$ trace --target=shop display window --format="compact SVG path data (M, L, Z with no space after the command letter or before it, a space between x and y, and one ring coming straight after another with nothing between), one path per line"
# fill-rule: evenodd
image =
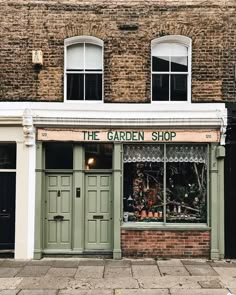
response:
M0 169L16 169L16 144L14 143L1 143L0 146Z
M174 144L150 145L124 145L124 183L123 206L123 218L124 222L147 222L182 223L207 223L207 145Z
M73 169L73 144L69 143L65 143L57 142L59 143L54 142L56 143L46 143L45 146L45 165L46 169Z

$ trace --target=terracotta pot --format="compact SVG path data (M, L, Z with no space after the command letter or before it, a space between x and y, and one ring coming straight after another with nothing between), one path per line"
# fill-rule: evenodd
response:
M142 210L141 213L141 219L146 218L147 217L147 213L146 210Z
M158 218L159 217L158 212L155 212L154 214L154 218Z
M153 212L151 211L148 212L148 217L151 218L153 218Z

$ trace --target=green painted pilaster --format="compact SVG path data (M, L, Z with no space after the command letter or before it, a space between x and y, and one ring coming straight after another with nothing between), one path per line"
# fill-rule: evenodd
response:
M72 237L73 244L72 246L73 250L77 253L82 253L84 248L84 235L83 237L84 229L84 173L82 169L83 169L84 165L84 153L83 149L81 145L75 145L74 148L74 162L73 166L74 170L73 193L73 202L72 200L73 208L73 217L74 215L72 230L73 228ZM80 188L80 197L78 197L76 190Z
M113 259L121 259L121 212L122 180L122 144L115 143L114 145L113 160L113 167L114 171L113 178L113 193L114 191L113 198L113 235L114 233L113 240Z
M220 259L224 258L225 251L224 242L225 241L224 234L224 165L225 151L225 147L221 146L218 146L216 151L216 155L218 163L218 212L219 228L218 226L219 233L218 237L219 241L219 257Z
M43 238L43 224L42 209L43 179L43 159L42 142L38 142L36 145L36 186L35 207L35 231L34 252L34 259L40 259L42 258Z
M224 257L224 161L225 151L223 146L216 146L216 144L212 144L211 147L210 175L211 187L211 196L210 200L211 200L210 212L211 216L211 259L217 260Z

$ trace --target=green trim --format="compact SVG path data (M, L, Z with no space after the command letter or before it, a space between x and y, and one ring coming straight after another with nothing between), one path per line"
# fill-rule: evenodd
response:
M34 259L41 259L42 257L42 252L41 254L42 249L43 233L43 228L42 207L42 198L43 178L43 172L41 171L43 168L43 157L42 146L42 142L37 142L36 147L36 168L38 171L36 170L36 175L35 206L35 226L34 247L35 247L34 254Z
M113 259L120 259L121 257L121 229L120 225L121 217L121 211L122 181L122 144L115 143L114 145L113 156L113 167L115 171L113 173L113 193L114 197L113 204L113 221L114 219L113 226Z
M150 224L146 225L134 224L133 225L125 224L126 225L122 225L121 228L123 230L135 230L139 231L146 230L151 230L169 231L189 231L187 230L194 231L211 231L211 229L209 226L205 225L201 225L197 226L196 224L192 225L174 225L167 224L169 225L165 225L159 224L161 225Z

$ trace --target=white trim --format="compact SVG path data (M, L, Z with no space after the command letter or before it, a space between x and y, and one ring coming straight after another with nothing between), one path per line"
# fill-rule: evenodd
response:
M75 37L68 38L64 40L64 102L68 103L75 102L73 103L80 102L86 103L89 102L102 102L103 104L104 98L104 44L103 40L100 39L92 36L73 36ZM99 46L102 48L102 68L100 72L98 71L85 72L84 68L83 71L70 71L68 72L66 67L67 63L67 47L71 45L75 45L80 43L83 43L84 52L84 56L82 57L85 59L85 44L87 43ZM67 100L67 74L70 73L80 73L85 75L85 73L89 74L98 73L102 75L102 99L97 101L98 100L91 101L85 100L85 77L84 80L84 86L83 101L81 100ZM84 66L85 64L85 60L84 61Z
M191 102L191 91L192 71L192 62L191 64L192 56L192 41L189 37L178 35L168 35L170 36L165 36L157 38L151 41L151 87L150 91L151 95L151 102L154 103L166 103L168 102L172 104L175 103L187 103ZM187 75L187 100L185 101L171 101L170 98L170 88L171 86L169 82L169 101L153 101L152 96L152 75L155 74L163 74L163 73L170 76L170 71L168 72L156 72L152 71L152 49L157 45L162 43L171 43L180 44L186 46L188 51L188 59L187 57L188 63L188 71L186 72L177 72L176 74L184 74ZM171 74L175 74L176 73L175 72L171 72Z

